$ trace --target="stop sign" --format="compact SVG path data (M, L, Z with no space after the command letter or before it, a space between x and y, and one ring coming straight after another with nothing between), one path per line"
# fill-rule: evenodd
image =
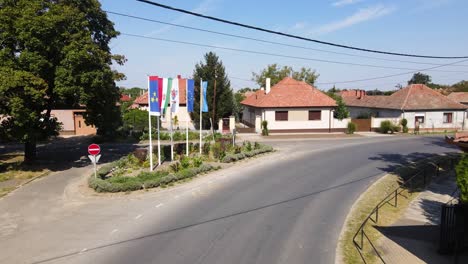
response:
M88 152L89 154L94 156L99 154L100 153L100 149L99 145L96 144L92 144L88 146Z

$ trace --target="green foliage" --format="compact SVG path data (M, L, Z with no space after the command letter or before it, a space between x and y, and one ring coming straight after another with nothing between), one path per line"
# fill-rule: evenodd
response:
M418 72L416 72L408 82L408 85L413 84L424 84L426 85L431 84L431 78L429 75Z
M125 192L138 190L146 188L153 188L161 186L171 185L177 181L194 177L198 174L218 169L212 166L204 164L198 167L181 170L176 173L170 174L166 171L150 172L143 172L135 177L124 177L126 176L112 177L106 179L90 177L88 182L89 186L97 192Z
M453 92L468 92L468 81L463 80L453 85L452 86L451 88L455 91Z
M262 135L264 136L268 136L269 134L268 125L268 121L264 120L263 120L261 124L262 130Z
M146 92L147 89L139 88L141 87L126 88L120 87L119 90L121 94L125 94L130 96L133 100L135 99L145 92Z
M180 160L180 164L182 169L185 169L190 167L191 165L191 161L190 163L191 159L190 158L186 156L182 156Z
M148 112L143 110L136 109L132 109L127 111L123 114L123 123L124 127L127 127L133 130L142 131L148 131L149 127L148 126ZM156 117L152 117L152 124L156 124Z
M213 157L218 160L222 160L226 154L226 151L224 145L219 142L215 142L212 147Z
M313 85L319 76L315 70L311 70L310 68L306 68L302 67L299 71L294 71L292 67L286 66L281 67L276 64L269 65L259 73L252 73L253 79L259 86L263 87L266 82L266 78L270 78L271 87L286 77L291 77L296 80L303 81L311 85Z
M203 113L202 124L202 128L206 129L210 128L210 118L213 118L213 110L216 109L213 124L215 130L218 130L218 119L231 116L235 111L235 104L230 82L226 74L225 68L222 62L214 52L205 53L204 62L200 62L195 65L195 69L193 74L193 78L198 86L201 78L204 81L208 81L207 94L207 100L209 111L208 113ZM199 125L200 116L199 115L200 104L199 100L195 100L194 105L194 112L190 115L195 125ZM214 88L215 78L216 80L216 107L213 106ZM195 98L200 98L200 89L196 86L195 93Z
M178 161L175 162L170 165L170 167L172 172L176 172L180 171L182 167L181 168L181 163Z
M256 148L252 150L239 153L234 153L226 154L221 160L221 162L225 163L229 163L244 159L245 158L251 157L264 153L273 151L273 147L266 145L258 144L258 148Z
M77 108L86 105L85 119L87 124L96 125L98 134L108 137L112 137L121 123L120 111L117 105L120 95L114 81L123 79L124 75L110 68L113 62L121 65L126 61L123 56L110 54L109 42L118 35L118 33L97 0L65 1L19 0L15 1L1 1L0 16L0 99L0 115L10 117L1 123L1 134L30 145L25 154L25 158L35 159L35 142L43 137L55 136L59 128L51 116L51 109Z
M465 153L462 157L461 159L456 167L456 179L458 187L460 190L460 199L461 203L468 204L468 154Z
M202 153L205 155L209 155L211 147L211 144L209 142L205 142L202 147Z
M387 120L383 120L380 125L379 132L386 134L390 132L391 133L397 132L401 129L400 128L399 126L394 124L391 121Z
M404 133L408 133L408 129L407 124L408 123L407 119L403 118L400 123L401 123L402 128L402 132Z
M202 157L200 157L196 156L198 157L193 157L192 160L192 167L196 167L195 168L199 167L203 164L203 160Z
M245 151L250 152L248 151L252 151L252 145L250 141L244 141L243 144Z
M242 117L242 113L244 109L244 107L241 103L241 101L242 101L246 98L245 93L244 91L237 91L234 95L235 104L234 107L234 114L235 116L239 121Z
M341 96L335 95L334 96L330 96L334 99L335 99L337 106L334 112L334 118L341 120L342 120L349 117L350 114Z
M357 126L356 124L352 122L348 122L346 132L348 134L355 134L353 133L357 130Z

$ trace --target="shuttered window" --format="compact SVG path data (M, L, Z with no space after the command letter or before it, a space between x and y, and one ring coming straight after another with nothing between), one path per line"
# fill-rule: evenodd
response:
M309 110L308 120L321 120L321 111L319 110L311 110L310 112Z
M278 121L288 121L288 111L275 111L275 120Z
M452 121L453 113L444 113L443 116L443 122L446 123L452 123Z

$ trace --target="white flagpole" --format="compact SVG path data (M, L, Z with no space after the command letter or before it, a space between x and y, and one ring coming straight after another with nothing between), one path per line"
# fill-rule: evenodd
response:
M158 138L158 166L161 166L161 157L160 140L160 116L157 116L157 122ZM161 110L160 111L161 113Z
M203 82L201 78L200 81L200 127L199 144L199 153L202 154L202 113L203 89Z
M150 84L149 75L148 77L148 108L149 126L149 143L150 161L150 171L153 171L153 155L152 140L152 136L151 121L150 96Z
M186 107L187 111L186 124L186 155L189 156L189 143L188 124L189 124L188 119L189 114L188 111L188 81L186 78L185 82L186 92ZM180 87L179 88L180 90Z
M172 98L170 98L169 113L170 111L170 129L171 137L170 135L171 141L171 161L175 160L174 159L174 155L173 150L174 147L173 142L173 131L172 114Z

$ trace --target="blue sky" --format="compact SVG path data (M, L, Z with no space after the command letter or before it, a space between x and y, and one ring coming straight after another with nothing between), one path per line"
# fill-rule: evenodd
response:
M245 53L138 38L122 35L111 42L112 52L125 55L129 61L123 66L115 68L127 75L127 79L117 84L126 87L146 87L146 74L152 74L167 77L174 77L179 74L185 77L191 77L196 63L201 61L205 52L214 51L224 64L234 90L246 87L258 88L256 84L250 81L253 72L259 72L269 64L275 63L291 66L296 69L306 67L316 70L320 75L316 86L321 89L330 89L335 82L370 78L408 72L412 69L425 69L432 65L379 60L374 58L380 58L424 63L447 64L457 60L426 59L389 56L346 50L236 27L163 9L133 0L100 0L103 10L111 11L194 27L322 50L373 57L365 58L268 44L163 25L109 14L117 30L123 33L181 41L185 41L224 47L264 52L313 59L306 60ZM217 0L183 1L154 0L160 3L234 21L326 41L372 49L385 50L394 52L449 56L468 56L468 20L467 16L468 0L408 0L404 1L344 0L301 1L237 1ZM435 83L451 84L468 78L468 62L424 72L431 75ZM336 84L337 88L349 88L391 90L399 83L405 85L412 73L391 78L344 84ZM335 64L313 61L314 59L402 68L406 69L387 69Z

